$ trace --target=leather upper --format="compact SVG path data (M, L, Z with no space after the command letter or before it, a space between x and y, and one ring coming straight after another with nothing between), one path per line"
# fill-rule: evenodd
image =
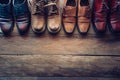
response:
M78 0L78 31L81 33L86 34L87 33L90 26L91 14L90 4L90 0Z
M108 13L108 8L109 10L108 4L108 0L95 0L94 5L94 21L97 22L102 22L106 21Z
M48 21L47 26L47 27L50 33L57 33L61 28L61 17L59 3L61 2L58 0L48 0L48 3L44 6L47 8L48 12L48 16L47 23Z
M18 29L20 34L23 34L27 32L30 26L31 22L31 15L30 10L28 5L28 1L26 0L22 0L22 2L19 2L19 0L13 0L13 4L14 14L17 26Z
M8 19L12 19L13 17L12 11L12 7L11 4L12 6L11 2L12 4L11 0L7 0L10 2L7 4L1 4L0 2L0 18Z
M71 22L69 23L74 22L75 24L76 20L76 18L75 20L76 16L77 4L73 5L67 4L67 2L64 4L66 4L64 8L63 9L63 21L66 22ZM74 0L74 1L75 1L76 0Z
M111 3L111 8L110 6L111 10L110 17L110 23L112 28L116 33L116 31L120 31L120 0L112 0Z
M23 0L23 3L18 4L14 4L16 3L14 2L18 0L14 0L13 7L14 5L14 15L17 17L24 17L22 16L26 17L30 16L30 10L29 9L27 0Z
M110 0L94 0L93 10L94 8L93 15L92 19L93 18L92 20L93 22L93 27L94 27L96 32L102 34L100 33L104 33L106 30L108 17L108 13L109 9L108 2Z
M7 5L6 3L0 3L0 25L1 29L3 32L3 33L8 35L9 34L12 32L14 25L13 15L12 11L13 13L12 8L12 4L11 0L8 0L8 1Z

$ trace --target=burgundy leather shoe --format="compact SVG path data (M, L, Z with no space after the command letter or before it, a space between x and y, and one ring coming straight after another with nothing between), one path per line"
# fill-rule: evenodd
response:
M111 11L110 16L110 25L109 26L112 33L120 33L120 0L111 0L111 1L110 5L111 3L110 7Z
M97 34L102 34L106 32L107 23L108 13L109 10L108 3L109 0L94 0L93 9L93 15L92 15L93 17L92 21L94 29Z
M27 33L27 32L29 29L31 21L31 16L28 4L28 1L26 0L13 0L13 5L15 18L17 27L20 34L22 35L26 33Z
M0 25L2 32L6 35L11 35L9 34L13 31L14 23L12 11L12 1L10 0L0 0Z

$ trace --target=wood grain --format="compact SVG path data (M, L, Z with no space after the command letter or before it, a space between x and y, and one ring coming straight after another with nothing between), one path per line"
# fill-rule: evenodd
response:
M92 77L0 77L0 80L120 80L120 78L106 78Z
M76 29L74 34L70 36L66 35L65 34L63 30L58 34L56 35L52 35L47 32L47 31L43 34L39 36L34 35L32 31L30 30L29 34L24 36L20 36L17 31L16 28L13 33L11 37L4 37L1 33L0 38L0 76L8 76L8 78L4 78L4 79L8 80L9 77L14 77L19 76L23 77L24 76L38 77L39 76L48 76L52 77L59 76L67 76L85 77L80 79L83 80L119 80L120 76L120 36L115 36L111 35L108 31L107 35L103 36L98 36L94 33L92 29L90 29L90 31L88 35L84 36L79 35L79 34ZM37 80L41 80L39 77ZM91 77L92 78L87 78L87 77ZM18 77L17 80L19 80ZM33 78L28 78L31 79Z
M76 56L68 55L70 56L60 55L41 55L34 55L25 56L27 55L24 55L20 56L0 56L0 76L34 76L34 77L39 76L66 76L66 77L70 76L87 77L120 77L120 57L108 57L100 56L102 57L94 56Z
M120 56L120 39L118 38L96 38L84 37L86 38L78 37L73 37L55 36L43 36L45 35L38 37L34 36L30 35L31 36L23 37L16 36L10 37L0 37L0 54L3 55L14 55L12 54L19 55L37 55L41 54L46 55L44 54L51 55L62 55L60 54L67 55L83 55L81 56L88 55L99 55L112 56L110 55L116 56Z

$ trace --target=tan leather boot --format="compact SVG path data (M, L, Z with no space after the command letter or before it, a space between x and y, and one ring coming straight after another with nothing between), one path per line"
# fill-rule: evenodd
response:
M33 0L31 3L31 7L32 11L31 9L32 13L32 28L33 32L38 34L44 32L45 30L46 25L45 18L45 7L44 7L46 3L45 0Z
M78 31L82 34L87 34L88 31L90 26L91 16L90 2L90 0L78 0Z
M74 31L76 24L76 17L77 5L77 1L75 0L64 0L64 6L62 16L62 22L64 30L67 34L72 34Z
M48 12L47 25L48 31L51 33L58 33L60 31L61 27L61 19L60 6L59 8L60 1L58 0L48 0L47 5L45 7L47 8Z

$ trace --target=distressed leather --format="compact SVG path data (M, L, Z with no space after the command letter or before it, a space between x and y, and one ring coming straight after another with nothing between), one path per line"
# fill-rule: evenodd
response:
M110 0L94 0L94 5L93 6L94 10L93 15L93 24L97 32L100 33L105 32L107 25L107 21L108 17L107 19L109 7L108 6L108 1Z
M120 32L120 0L112 0L111 2L111 6L109 7L111 7L110 20L111 27L114 33L115 32Z
M81 34L82 33L87 33L90 26L91 16L90 2L90 0L78 0L78 28Z
M45 21L45 6L46 2L43 0L32 0L34 1L29 3L31 4L30 7L32 11L32 30L36 33L41 33L45 31L46 22Z
M60 31L61 27L61 19L60 6L59 8L60 1L58 0L48 0L48 5L47 3L46 7L48 11L47 25L48 31L51 33L58 33Z
M16 23L18 30L21 35L25 34L29 29L31 21L30 9L29 11L29 9L27 0L20 0L22 1L17 0L13 0L13 4L14 12Z
M65 6L64 6L62 15L64 16L62 16L63 26L66 33L72 33L74 30L76 23L76 15L77 7L76 0L74 0L74 3L70 3L70 1L68 0L64 0L64 2ZM75 5L72 5L73 4Z

